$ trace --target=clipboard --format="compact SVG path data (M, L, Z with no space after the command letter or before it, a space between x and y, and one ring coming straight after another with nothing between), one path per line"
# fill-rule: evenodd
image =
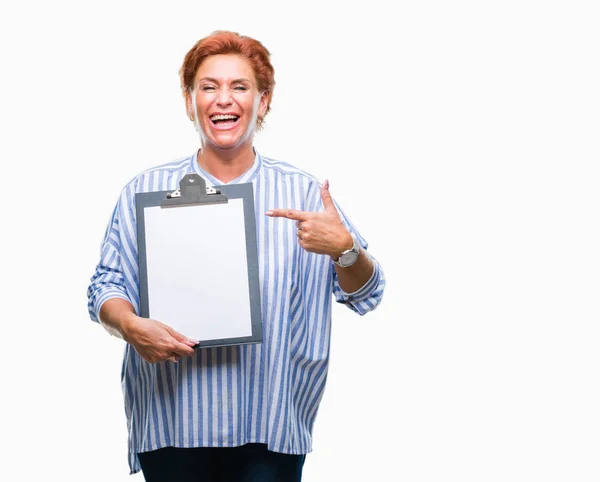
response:
M160 321L186 336L200 341L199 348L236 345L262 342L262 326L253 184L249 183L208 187L201 176L194 173L183 176L178 190L135 194L136 209L140 294L140 316Z

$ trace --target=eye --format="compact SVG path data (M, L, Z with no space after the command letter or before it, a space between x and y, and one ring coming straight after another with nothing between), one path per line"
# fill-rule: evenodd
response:
M201 87L201 90L205 92L214 92L216 89L216 87L212 85L205 85Z
M248 90L248 87L243 85L238 85L234 86L233 90L239 92L244 92Z

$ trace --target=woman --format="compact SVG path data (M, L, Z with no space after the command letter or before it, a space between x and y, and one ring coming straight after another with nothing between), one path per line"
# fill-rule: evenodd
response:
M187 113L200 135L200 149L191 156L141 173L123 189L103 241L101 258L88 291L90 316L103 324L110 333L126 340L122 379L129 432L130 472L143 471L147 480L286 480L300 480L305 454L311 451L312 428L327 376L332 295L361 315L375 308L381 300L385 281L378 263L367 254L365 241L331 199L327 180L321 186L315 178L290 165L260 156L253 148L253 137L269 111L275 81L269 53L259 41L230 32L219 31L199 41L187 54L180 72ZM183 175L196 172L205 178L208 186L232 183L254 183L263 328L263 344L193 350L196 342L157 320L140 318L134 197L137 192L176 190Z

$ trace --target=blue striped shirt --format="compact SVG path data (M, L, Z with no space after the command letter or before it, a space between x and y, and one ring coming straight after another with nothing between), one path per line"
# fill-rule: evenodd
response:
M305 454L311 451L313 424L324 389L328 367L332 298L362 315L374 309L381 300L385 284L383 272L374 258L374 273L361 290L346 294L339 286L334 266L329 257L307 252L297 244L295 221L268 217L263 213L272 208L286 208L308 211L322 210L319 181L291 165L256 155L253 167L231 183L253 182L255 200L263 335L263 344L200 349L176 363L170 361L151 364L143 360L131 345L126 344L121 376L129 434L129 463L132 474L140 470L137 453L165 447L229 447L252 443L265 443L271 451L289 454ZM109 223L101 248L101 257L88 290L90 317L97 322L102 303L111 298L122 298L130 302L139 314L139 297L135 202L135 193L178 189L182 176L195 172L201 175L209 185L220 185L220 181L201 169L195 155L145 171L132 180L122 191ZM342 221L366 251L368 245L338 207Z

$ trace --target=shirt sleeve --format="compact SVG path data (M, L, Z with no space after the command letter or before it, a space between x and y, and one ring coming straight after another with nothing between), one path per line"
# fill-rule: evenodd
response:
M99 262L92 277L87 291L88 299L88 309L90 317L94 322L99 322L100 309L105 301L112 298L120 298L129 301L137 311L137 263L130 261L137 258L137 243L132 234L135 230L135 219L132 206L129 199L133 194L129 193L124 189L111 216L101 247L101 253Z
M347 293L340 287L334 263L331 261L331 267L333 278L333 293L337 302L344 304L352 310L362 316L376 308L381 302L386 282L383 270L377 260L367 252L368 244L358 231L346 216L338 204L334 201L342 222L361 247L371 259L373 262L374 270L370 279L359 289L352 293Z
M373 262L374 270L370 279L358 290L352 293L348 293L341 289L338 280L335 268L332 261L334 285L333 291L337 302L344 304L355 312L362 316L376 308L381 302L386 282L382 268L374 258L367 253ZM361 245L366 252L366 247Z

